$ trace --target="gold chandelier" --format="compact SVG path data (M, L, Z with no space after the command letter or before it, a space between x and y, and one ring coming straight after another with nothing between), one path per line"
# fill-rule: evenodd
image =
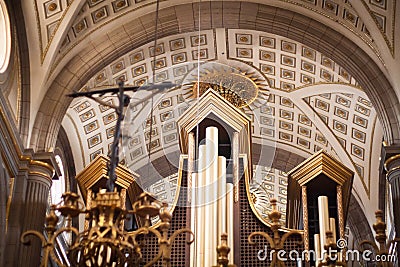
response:
M59 261L55 253L57 237L64 233L72 233L75 237L67 252L68 258L71 266L108 266L112 267L137 266L142 262L141 243L137 241L138 237L153 234L158 238L159 250L156 256L143 266L151 266L161 259L164 266L170 266L171 254L171 247L178 235L186 233L192 236L187 243L191 244L194 240L192 231L186 228L178 230L168 237L172 215L168 210L166 203L162 204L148 193L142 193L134 204L133 210L125 210L119 192L102 192L98 193L92 203L92 207L84 210L77 194L70 192L64 193L60 204L51 206L50 213L46 216L45 235L35 230L30 230L23 233L20 240L25 244L29 244L29 235L37 236L42 241L43 257L40 266L47 267L51 259L59 266L68 266ZM123 220L132 213L144 219L144 226L132 232L124 231ZM83 213L91 225L89 229L82 232L72 226L72 219ZM66 218L67 225L57 230L58 217L56 211ZM150 219L157 215L161 218L157 228L152 227Z
M121 123L123 119L123 109L128 96L124 94L124 86L122 81L117 88L111 90L119 95L119 106L110 105L92 95L108 93L111 89L71 94L75 97L84 96L89 97L116 110L117 119L110 156L110 161L107 167L108 171L107 189L101 189L94 197L88 196L91 200L88 208L84 209L84 204L76 193L67 192L62 195L62 201L56 205L52 205L45 221L45 234L35 230L28 230L21 235L21 242L29 246L30 241L29 236L36 236L41 240L43 252L42 262L40 266L47 267L52 259L58 266L67 267L57 257L55 252L57 245L57 237L64 233L72 234L73 240L67 250L68 261L71 266L107 267L138 266L142 262L141 243L136 239L151 234L157 238L159 249L157 255L143 266L152 266L161 259L163 266L170 266L171 254L171 247L177 236L184 233L191 235L186 243L191 244L194 240L194 233L187 228L177 230L169 237L168 233L172 216L167 208L167 204L159 202L153 196L146 192L142 193L134 204L132 210L125 210L125 198L121 196L127 192L118 192L116 185L117 176L115 171L118 164L118 149L121 132ZM124 228L124 220L133 215L141 217L144 221L144 225L136 230L128 233ZM85 214L88 227L80 233L77 228L72 226L72 219L77 217L81 214ZM58 218L56 211L65 218L67 226L57 229ZM161 221L155 226L151 226L151 218L158 215ZM128 88L133 91L138 88ZM163 85L157 85L159 89Z

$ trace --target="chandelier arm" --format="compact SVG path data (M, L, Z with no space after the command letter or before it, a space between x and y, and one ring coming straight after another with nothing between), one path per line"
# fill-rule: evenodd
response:
M126 237L126 241L127 243L132 245L133 247L134 254L136 254L136 261L140 261L141 260L143 255L141 249L141 245L136 240L136 236L134 236L130 235Z
M161 233L155 229L147 227L142 227L132 233L131 235L134 241L136 242L136 237L140 235L150 235L148 234L152 233L160 240L162 237Z
M148 229L145 227L141 227L137 229L129 233L128 232L128 236L132 238L132 239L136 237L138 235L143 234L147 234L148 232ZM143 232L147 232L147 233L143 233Z
M30 245L31 241L28 237L28 236L32 235L38 237L41 241L41 245L44 250L43 260L41 262L40 267L47 267L49 258L49 254L51 257L51 252L54 248L54 244L52 241L52 239L47 241L43 234L37 231L33 230L30 230L25 232L21 235L20 241L25 245ZM65 266L60 266L63 267Z
M269 234L268 234L264 232L254 232L250 234L248 238L248 241L250 245L255 245L258 243L254 241L253 242L253 237L257 236L261 236L265 238L269 243L272 249L276 248L275 247L274 241Z
M272 253L272 260L270 264L270 267L275 267L276 265L280 266L280 261L277 260L277 254L276 256L277 252L275 251L273 252Z
M149 232L154 234L159 240L162 239L162 234L157 230L153 228L149 228Z
M59 235L64 232L72 232L77 236L79 236L79 232L78 229L77 229L73 227L63 227L59 229L54 233L54 234L51 239L51 242L53 242L53 244L58 236Z
M139 260L140 262L143 256L143 254L142 254L140 246L137 244L135 245L134 243L134 253L138 256L135 259L135 261L139 262Z
M169 237L169 242L172 244L175 240L175 238L179 235L183 233L187 233L191 235L192 238L186 242L188 243L186 244L190 244L189 245L193 243L194 241L194 233L190 230L192 229L186 228L182 229L180 229L174 232L170 238Z
M290 236L298 234L299 235L302 237L302 241L303 240L303 236L301 232L297 230L292 230L286 233L281 237L281 242L280 240L279 245L282 249L283 247L283 246L285 242Z
M42 247L45 247L46 246L48 242L45 238L43 234L42 234L37 231L33 230L31 230L24 232L21 236L20 241L25 245L30 245L31 241L30 238L27 237L31 235L38 237L41 241L42 245Z
M65 227L63 227L57 230L52 237L49 243L50 245L51 243L52 248L49 252L50 257L61 267L68 267L68 266L61 263L56 256L54 251L57 237L64 232L71 232L75 234L76 235L76 239L74 243L74 245L76 244L79 236L79 232L76 228L69 226Z
M57 266L62 267L68 267L68 266L64 264L57 259L57 255L56 257L54 250L55 248L53 245L53 249L49 250L49 254L52 260L56 262Z
M163 254L161 250L160 250L156 256L149 262L144 265L144 267L149 267L153 265L158 261L160 260Z

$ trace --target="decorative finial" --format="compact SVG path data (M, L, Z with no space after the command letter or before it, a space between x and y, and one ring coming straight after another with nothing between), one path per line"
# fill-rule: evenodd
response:
M381 210L377 210L375 213L376 219L376 223L373 224L373 228L376 233L376 237L375 238L378 243L381 244L386 242L386 224L383 219L383 211Z
M400 242L400 238L395 238L392 240L387 240L386 231L386 224L384 221L384 214L382 210L377 210L375 213L376 218L376 222L373 224L373 228L376 233L375 240L379 243L379 247L377 246L375 241L369 240L365 240L360 243L360 247L363 247L363 245L367 244L372 247L376 255L378 255L382 258L390 259L389 258L394 255L389 254L389 250L392 245L398 242ZM380 262L376 263L378 267L392 267L393 263L389 261L385 262Z
M280 220L282 215L280 211L278 211L277 206L277 201L275 198L271 198L270 201L272 207L272 211L268 213L268 217L271 221L271 227L274 232L275 228L277 230L281 228Z
M329 230L330 231L326 231L326 245L325 243L324 248L328 253L324 255L326 255L324 260L318 264L318 267L327 266L333 267L340 266L346 266L348 265L344 262L338 260L337 251L338 253L338 247L333 237L333 232Z
M228 244L227 241L228 237L227 233L222 233L221 236L221 242L220 244L217 248L217 256L218 254L217 262L217 266L213 266L216 267L235 267L237 266L233 264L229 264L229 260L228 256L230 252L231 248L226 244Z
M263 237L269 242L270 248L276 251L282 250L284 249L284 245L286 241L289 236L294 235L300 235L302 238L302 232L298 230L291 230L280 237L279 231L281 228L280 219L282 215L280 211L278 211L277 207L277 200L273 198L269 200L272 206L272 211L268 213L268 217L271 221L271 229L273 233L273 236L269 235L268 233L259 231L260 232L254 232L249 235L248 240L249 244L254 245L258 243L252 240L255 236L259 236ZM278 257L274 257L270 265L271 266L285 266L284 262Z
M218 259L217 261L218 265L227 266L229 262L228 255L230 251L230 247L227 244L227 237L228 237L226 233L222 233L224 234L221 234L221 244L217 247Z

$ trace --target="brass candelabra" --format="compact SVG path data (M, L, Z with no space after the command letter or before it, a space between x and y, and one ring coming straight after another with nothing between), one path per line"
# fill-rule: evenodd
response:
M236 267L236 265L234 264L229 264L229 260L228 256L230 252L231 248L228 246L227 241L228 236L226 233L222 233L224 234L221 234L221 243L217 248L217 257L218 255L217 261L217 265L212 267Z
M189 234L192 238L187 240L187 244L190 245L194 240L194 233L189 228L185 228L177 230L169 237L168 236L172 215L167 208L167 204L163 202L161 208L154 205L155 199L147 193L142 193L138 201L133 205L133 212L146 220L144 226L129 234L128 235L135 247L140 247L136 237L153 234L157 237L159 246L158 254L149 262L145 264L145 267L154 265L158 260L162 259L163 266L170 266L172 245L178 235L185 233ZM150 227L151 222L150 219L158 214L159 215L160 221L157 228Z
M144 266L151 266L161 259L164 266L170 266L171 254L171 245L179 234L186 233L193 235L188 244L194 241L194 236L190 229L181 229L176 231L168 238L168 233L172 216L168 210L166 204L162 204L148 193L142 193L134 204L132 210L125 210L125 199L120 192L117 192L116 179L116 170L119 160L119 143L121 135L121 125L123 118L123 109L129 102L129 96L124 94L125 89L137 91L139 87L124 88L124 83L120 82L118 88L74 93L68 96L75 97L83 96L91 98L101 104L114 109L117 115L117 120L114 135L114 141L111 148L108 169L107 191L100 190L91 202L90 206L85 210L84 205L76 193L68 192L64 193L61 202L56 205L52 205L45 221L45 233L34 230L25 231L21 237L21 243L30 244L29 236L36 236L42 241L43 255L40 266L47 267L51 260L61 267L68 266L60 262L55 253L57 237L64 233L70 233L74 239L67 250L69 265L86 267L105 266L115 267L130 266L137 266L142 260L141 243L137 241L137 237L150 234L154 234L158 240L159 248L158 254ZM128 216L134 214L144 219L144 226L132 232L125 231L123 222ZM81 232L76 228L72 226L72 219L81 214L86 214L88 228ZM116 93L120 104L112 105L93 95L102 95L106 93ZM66 226L57 230L58 217L56 211L66 218ZM141 87L142 90L172 87L169 83ZM150 219L158 214L161 222L152 228Z
M383 219L384 215L382 209L375 212L376 219L376 223L373 224L373 228L376 234L375 239L378 243L379 247L377 246L375 242L369 240L365 240L360 243L360 246L366 245L370 245L373 249L376 255L381 259L392 259L393 255L389 254L389 250L392 245L400 241L400 238L396 238L392 240L387 240L386 231L386 224ZM377 262L377 267L392 267L394 263L390 260L385 261L381 261Z
M302 237L302 232L298 230L291 230L280 236L279 231L282 226L280 222L280 219L282 215L276 208L277 203L277 199L269 199L272 206L272 211L268 213L268 217L271 221L271 225L270 227L273 233L273 236L271 236L267 233L263 232L254 232L250 234L248 238L248 242L252 245L258 244L252 239L256 236L260 236L265 238L268 242L270 246L272 255L272 260L269 266L277 266L284 267L285 265L284 261L280 260L277 256L278 252L284 249L284 245L287 239L292 235L301 235Z
M20 241L27 245L31 239L27 238L32 235L37 237L42 241L43 254L42 261L40 266L47 267L52 259L58 266L64 267L68 266L60 262L55 253L57 237L63 233L73 233L74 239L67 251L68 259L71 266L113 266L137 266L142 260L141 243L137 241L137 237L151 233L158 237L159 253L149 262L144 266L151 266L161 259L164 266L170 266L171 254L171 246L178 235L186 232L193 236L187 243L192 244L194 236L190 229L180 229L168 237L168 232L172 215L167 209L167 204L161 204L153 197L147 193L142 193L134 204L133 210L125 210L124 205L118 192L101 192L97 194L89 209L84 210L78 195L74 193L68 192L63 195L63 199L60 204L51 206L50 212L46 218L45 234L32 230L24 232ZM130 213L144 218L145 222L144 226L132 232L124 231L123 222ZM85 214L90 226L87 230L80 232L72 224L72 219L80 214ZM57 229L58 217L56 211L66 218L67 222L65 227ZM157 227L151 227L150 219L158 214L161 219Z
M347 265L346 263L339 260L338 246L334 240L332 231L327 231L326 234L326 238L327 238L325 246L324 244L324 248L327 252L325 255L325 259L318 264L318 267L327 266L331 267L338 266L342 266L346 267Z

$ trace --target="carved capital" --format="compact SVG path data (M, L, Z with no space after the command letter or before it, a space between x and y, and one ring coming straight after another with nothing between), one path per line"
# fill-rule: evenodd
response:
M395 178L400 178L400 146L384 146L385 156L383 159L384 161L384 168L386 172L386 176L388 180L389 183L392 183Z

